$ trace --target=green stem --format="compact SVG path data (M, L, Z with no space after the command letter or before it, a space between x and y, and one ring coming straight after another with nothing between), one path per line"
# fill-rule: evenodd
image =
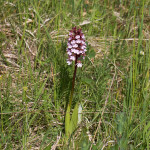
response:
M74 91L75 81L77 69L77 62L78 56L76 54L75 64L74 75L73 76L72 87L70 96L69 103L70 109L71 107L73 96Z

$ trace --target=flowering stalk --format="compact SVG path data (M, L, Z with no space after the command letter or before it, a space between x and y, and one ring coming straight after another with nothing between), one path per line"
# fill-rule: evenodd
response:
M68 65L70 65L73 63L71 62L76 60L78 61L74 64L78 66L76 67L82 67L82 64L80 60L83 58L84 60L85 56L85 52L87 51L86 48L85 38L83 33L82 33L81 29L79 29L77 30L75 26L69 33L68 46L67 51L68 57L67 61Z
M70 113L73 96L75 83L76 74L77 70L77 67L82 67L81 59L83 59L85 58L86 46L84 34L82 33L81 29L76 29L76 27L74 27L69 33L68 45L67 52L68 56L67 63L69 65L71 65L74 60L75 62L75 67L73 76L72 87L69 102L67 108L65 119L65 129L66 137L68 138L71 133L73 132L74 128L76 128L77 123L77 119L76 119L78 114L74 112L78 112L76 111L77 107L76 106L73 113L77 115L72 115L72 119L70 121Z

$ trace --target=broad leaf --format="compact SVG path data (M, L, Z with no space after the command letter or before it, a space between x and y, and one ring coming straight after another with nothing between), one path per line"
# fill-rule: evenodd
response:
M78 120L78 102L75 106L75 108L74 108L71 120L70 124L70 128L71 130L70 131L71 135L73 131L77 128Z
M70 106L68 105L65 118L65 130L66 138L68 139L70 135L70 129L71 131L70 126Z

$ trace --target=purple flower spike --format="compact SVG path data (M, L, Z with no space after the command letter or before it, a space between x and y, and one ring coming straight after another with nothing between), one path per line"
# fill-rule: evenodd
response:
M68 46L67 49L68 58L67 60L67 64L70 65L71 65L73 60L74 61L77 63L74 65L77 65L77 67L82 67L82 62L80 60L82 59L78 60L78 58L80 58L84 59L85 57L85 52L87 51L86 48L85 37L81 30L82 29L77 29L75 26L69 33L68 43L67 46Z

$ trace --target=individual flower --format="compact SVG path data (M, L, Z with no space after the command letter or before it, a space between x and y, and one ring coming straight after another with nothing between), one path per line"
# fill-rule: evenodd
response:
M75 60L75 56L70 56L70 60L74 60L73 61Z
M76 39L80 39L80 35L76 35L75 37Z
M68 55L72 55L72 54L69 50L67 53Z
M74 65L77 65L77 67L82 67L82 62L77 59L80 58L80 60L84 59L85 57L85 52L87 51L86 48L85 37L82 31L80 30L82 29L78 29L75 27L69 32L69 36L67 46L68 46L67 49L68 58L67 60L67 64L70 65L71 65L73 60L74 61L77 63Z
M82 42L79 38L77 41L76 39L76 43L78 43L78 44Z
M78 44L73 44L72 47L77 48L78 46Z
M80 62L78 62L77 65L77 67L82 67L82 63Z
M73 63L71 62L73 61L67 60L67 64L70 65Z

